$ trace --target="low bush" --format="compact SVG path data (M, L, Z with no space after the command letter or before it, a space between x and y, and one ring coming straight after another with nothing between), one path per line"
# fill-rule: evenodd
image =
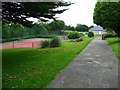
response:
M56 36L54 36L52 40L50 42L50 47L58 47L62 44L61 43L60 39Z
M46 41L42 41L41 46L41 48L49 48L50 46L50 41L48 40L44 40Z
M94 33L92 32L88 32L88 37L94 37Z
M117 37L117 34L113 33L108 33L101 35L105 38L113 37Z
M68 34L68 38L71 39L75 39L80 37L80 34L77 32L69 32Z
M61 43L60 39L56 36L54 36L52 40L49 41L49 40L42 41L41 46L41 48L47 48L54 47L58 47L62 44Z

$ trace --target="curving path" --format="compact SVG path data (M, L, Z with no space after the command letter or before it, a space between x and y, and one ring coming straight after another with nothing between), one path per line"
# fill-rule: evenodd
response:
M104 39L102 41L100 37L97 37L80 53L82 54L77 55L72 63L71 63L63 70L62 70L50 84L50 85L47 86L47 88L117 88L118 86L118 60L114 54L111 48Z

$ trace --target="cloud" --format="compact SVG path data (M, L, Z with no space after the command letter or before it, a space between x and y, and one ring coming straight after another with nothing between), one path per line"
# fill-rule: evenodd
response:
M61 14L55 16L59 17L60 20L64 20L67 25L70 25L75 26L79 23L80 24L84 24L89 25L87 26L93 25L93 14L95 5L97 1L98 0L64 0L66 1L70 1L76 3L68 7L70 9Z

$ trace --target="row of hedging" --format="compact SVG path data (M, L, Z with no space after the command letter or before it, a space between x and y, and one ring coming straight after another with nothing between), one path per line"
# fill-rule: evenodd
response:
M37 38L53 38L55 36L53 35L43 35L31 36L33 35L29 36L21 37L16 38L12 38L2 39L1 43L2 42L3 43L13 41L18 41L24 39Z

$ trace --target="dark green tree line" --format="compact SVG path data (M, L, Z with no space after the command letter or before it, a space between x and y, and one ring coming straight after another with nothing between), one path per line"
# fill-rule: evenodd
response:
M27 37L31 38L34 37L38 37L42 35L42 36L47 35L49 35L50 32L52 35L57 33L54 32L56 31L59 33L56 35L61 35L62 30L64 30L65 23L63 22L65 21L59 20L55 20L57 21L53 21L50 23L41 23L43 22L39 23L35 23L31 28L27 27L24 26L18 23L14 24L15 23L5 24L3 25L2 30L2 37L3 39L16 38L26 38L24 37L28 38Z
M65 25L65 30L69 30L74 31L75 29L75 27L69 25Z
M65 25L64 21L60 20L55 20L57 21L54 21L49 24L50 28L50 30L59 31L59 32L61 36L62 30L64 30Z
M87 32L89 28L87 25L77 24L76 29L74 30L82 32Z

